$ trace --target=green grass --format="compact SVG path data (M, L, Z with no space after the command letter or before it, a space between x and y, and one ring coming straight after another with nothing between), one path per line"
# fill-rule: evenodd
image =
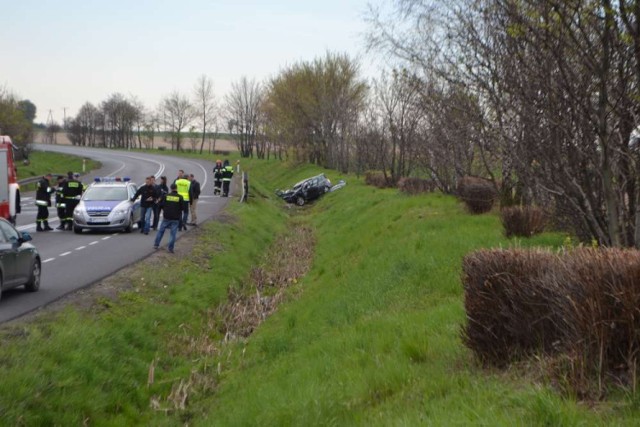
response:
M34 151L29 154L30 165L25 165L20 162L17 163L18 173L18 180L20 180L32 177L41 176L47 173L58 174L65 174L69 171L77 172L81 173L83 161L81 157L59 153L38 151ZM86 171L90 171L100 167L100 162L90 159L86 159ZM35 190L35 184L29 184L21 187L21 192ZM52 181L52 185L55 184L55 175Z
M303 209L284 207L272 191L323 171L335 182L342 176L310 166L292 167L278 162L242 161L251 178L253 196L248 204L231 203L225 220L208 223L190 256L143 264L120 276L127 289L117 300L104 297L92 310L67 309L54 316L46 315L30 323L3 328L0 352L0 424L15 425L209 425L637 425L638 405L635 399L622 395L590 409L517 372L488 371L478 367L459 338L464 319L460 276L462 256L476 248L494 246L562 245L563 235L549 233L530 240L510 241L503 237L497 215L468 216L455 199L438 194L408 198L395 191L374 189L347 175L348 186ZM291 219L312 227L317 240L314 265L308 276L290 289L288 301L249 338L224 344L216 322L215 307L225 302L228 288L245 282L251 267L267 261L264 254L278 234L286 232ZM172 410L179 385L190 384L187 409ZM147 384L151 362L156 366L153 384ZM152 400L161 410L149 409Z

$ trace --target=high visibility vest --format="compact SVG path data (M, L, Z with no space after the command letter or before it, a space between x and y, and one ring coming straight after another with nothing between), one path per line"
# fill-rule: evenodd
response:
M184 200L185 201L189 201L189 195L190 181L184 178L182 178L175 181L176 187L177 185L177 190L178 194L182 196Z

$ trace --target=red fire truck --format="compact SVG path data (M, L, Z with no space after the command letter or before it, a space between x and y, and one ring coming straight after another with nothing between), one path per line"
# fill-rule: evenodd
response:
M16 215L20 210L20 203L19 186L17 182L17 170L15 165L13 152L14 146L9 136L4 136L0 135L0 216L15 224Z

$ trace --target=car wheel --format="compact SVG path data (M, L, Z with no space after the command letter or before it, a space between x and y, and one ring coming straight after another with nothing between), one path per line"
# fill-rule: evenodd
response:
M299 206L303 206L305 204L305 200L302 196L298 196L296 200L296 204Z
M27 291L31 292L35 292L39 290L40 286L41 271L41 267L40 260L36 259L34 262L30 278L28 282L24 286Z
M133 227L134 221L133 214L131 214L127 225L124 229L124 232L127 233L131 233Z
M73 228L74 233L77 234L81 234L82 232L82 228L79 227L74 225Z

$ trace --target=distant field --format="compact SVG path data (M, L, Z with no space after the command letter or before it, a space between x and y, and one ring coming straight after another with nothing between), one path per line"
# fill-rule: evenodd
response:
M222 134L223 138L217 139L215 146L215 150L222 151L238 151L234 140L226 138L233 137L227 134ZM164 132L154 137L154 148L163 147L170 149L172 144L165 139ZM61 132L56 137L56 143L59 145L71 145L66 132ZM39 143L44 143L43 139L44 133L40 131L36 131L34 139L34 142ZM185 137L182 141L184 148L191 148L190 139ZM205 142L204 151L209 151L209 144ZM200 144L198 141L197 148L199 151Z

